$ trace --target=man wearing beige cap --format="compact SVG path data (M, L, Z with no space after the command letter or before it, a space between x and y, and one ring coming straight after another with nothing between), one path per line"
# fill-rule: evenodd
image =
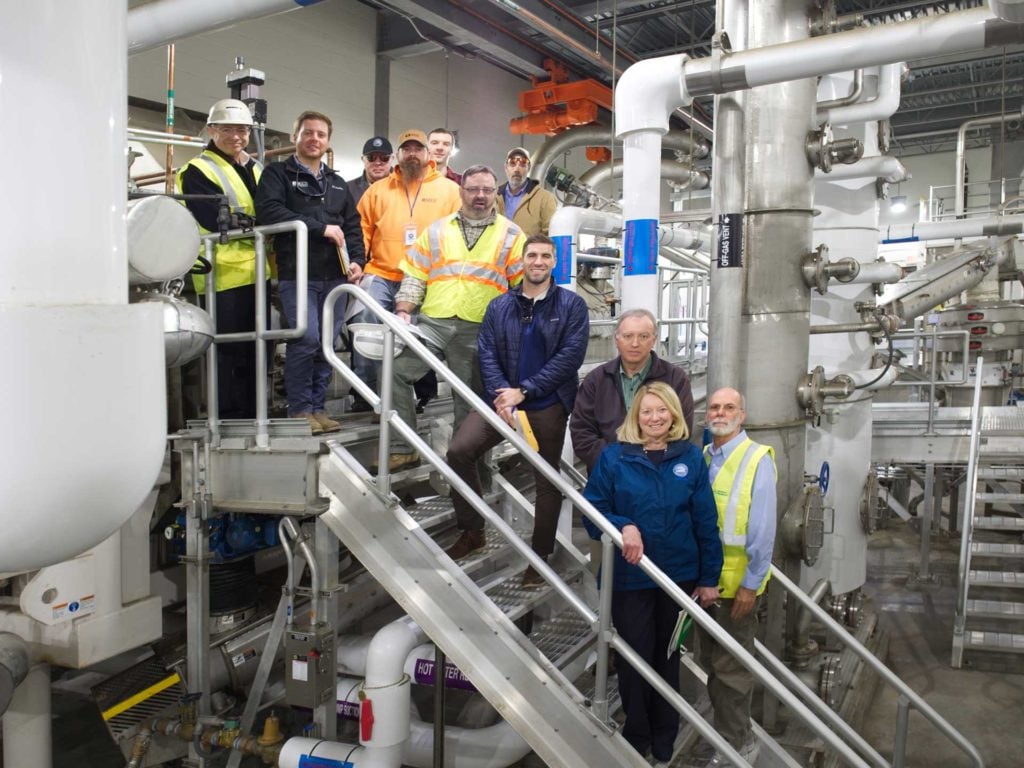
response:
M461 207L459 186L441 175L428 155L426 134L422 130L411 129L403 132L397 139L397 163L388 176L368 188L358 203L367 257L364 282L360 284L373 298L390 311L394 311L394 299L404 275L400 267L407 250L426 227L435 221L455 212ZM430 392L418 393L420 400L426 399Z
M557 207L557 201L553 194L544 189L539 181L528 178L531 162L530 154L523 147L515 147L508 151L505 164L505 171L508 181L499 188L496 203L498 212L510 219L520 227L527 236L538 234L548 235L550 221Z

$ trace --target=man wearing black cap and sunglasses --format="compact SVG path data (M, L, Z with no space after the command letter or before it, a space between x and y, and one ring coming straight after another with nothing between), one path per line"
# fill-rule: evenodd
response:
M346 182L357 206L363 194L373 183L387 177L391 171L393 156L393 149L389 140L382 136L374 136L367 140L363 146L361 158L364 166L364 172L358 177Z

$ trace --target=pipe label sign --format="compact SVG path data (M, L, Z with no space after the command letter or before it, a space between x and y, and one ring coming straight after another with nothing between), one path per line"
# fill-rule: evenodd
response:
M658 221L654 219L638 219L626 221L624 241L623 270L625 276L653 275L657 273L658 227Z
M720 214L718 223L717 268L742 268L743 264L742 221L742 214L733 213L731 214Z

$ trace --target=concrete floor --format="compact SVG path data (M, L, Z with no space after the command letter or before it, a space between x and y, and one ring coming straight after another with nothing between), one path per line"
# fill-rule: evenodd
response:
M943 537L934 539L930 560L933 578L928 581L919 580L919 537L898 519L892 528L874 533L869 552L868 582L865 589L880 617L880 626L890 633L889 666L978 749L987 768L1020 768L1024 763L1024 658L1010 659L1009 663L977 658L959 671L950 667L953 607L956 599L956 571L959 541ZM911 767L948 768L971 765L963 753L921 717L912 714L906 764ZM865 723L864 735L885 756L890 758L898 700L891 688L881 686L874 706Z

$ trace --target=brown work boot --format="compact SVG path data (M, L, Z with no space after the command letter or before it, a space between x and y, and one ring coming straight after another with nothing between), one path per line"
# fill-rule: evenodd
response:
M521 583L522 586L528 588L536 587L545 585L546 583L545 579L530 564L523 573Z
M462 530L460 536L452 546L444 552L452 559L455 560L461 559L471 553L483 548L486 544L486 538L484 530Z
M390 453L388 465L390 472L395 472L405 468L411 467L415 465L419 462L419 455L416 451L409 453Z
M322 431L327 433L340 431L342 427L341 423L333 419L324 411L313 413L313 418L318 422L322 429Z
M309 413L300 413L289 417L291 418L304 419L308 422L313 435L319 435L323 433L324 429L319 420Z

